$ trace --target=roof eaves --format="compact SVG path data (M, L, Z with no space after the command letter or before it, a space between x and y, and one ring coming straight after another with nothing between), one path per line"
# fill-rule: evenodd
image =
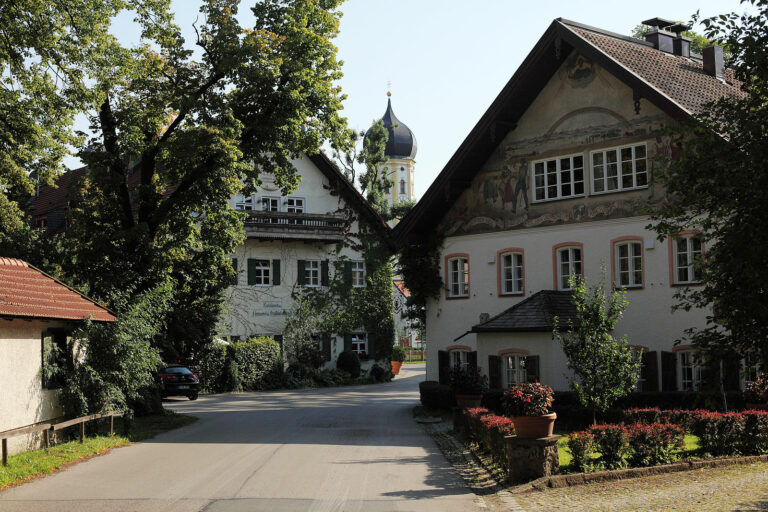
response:
M115 320L105 320L108 321L117 321L117 315L112 311L105 306L88 297L82 293L59 280L34 266L28 263L27 262L28 267L36 271L52 280L63 287L74 293L78 295L85 300L104 310L112 316ZM103 321L101 320L93 320L96 321Z

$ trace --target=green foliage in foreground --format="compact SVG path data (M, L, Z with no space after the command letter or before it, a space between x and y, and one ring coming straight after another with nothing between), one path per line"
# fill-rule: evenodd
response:
M43 449L20 453L9 457L9 463L7 467L0 466L0 489L21 483L27 480L57 471L68 464L84 460L107 452L113 448L129 445L130 443L150 438L167 431L193 423L197 421L196 417L173 413L137 418L132 425L130 433L126 435L87 437L82 445L77 440L52 446L47 454Z
M678 452L681 459L690 459L695 458L699 450L699 440L697 436L690 434L686 434L684 438L684 447ZM572 462L572 457L570 452L568 449L568 434L561 434L562 436L558 441L559 468L563 471L568 469ZM599 458L599 454L594 454L595 459Z

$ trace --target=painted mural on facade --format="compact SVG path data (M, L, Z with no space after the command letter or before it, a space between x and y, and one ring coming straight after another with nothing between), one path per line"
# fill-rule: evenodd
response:
M455 235L562 224L637 215L640 205L663 196L652 185L652 167L657 161L675 157L668 137L659 135L669 118L646 101L637 109L630 90L601 67L577 54L572 54L558 71L537 100L521 118L516 129L507 135L442 221L441 228L446 235ZM589 160L591 151L626 144L644 144L651 178L647 187L630 191L592 195ZM534 200L533 162L568 155L583 155L583 197L538 202Z

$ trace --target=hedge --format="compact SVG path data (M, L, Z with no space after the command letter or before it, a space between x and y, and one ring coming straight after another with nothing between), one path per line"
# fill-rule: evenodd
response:
M456 404L455 395L450 386L440 384L436 381L424 381L419 383L420 401L425 408L432 409L452 409Z
M242 389L248 391L280 388L282 383L282 374L283 364L279 344L271 338L260 337L258 338L250 338L246 341L233 343L235 361L237 362L238 372Z

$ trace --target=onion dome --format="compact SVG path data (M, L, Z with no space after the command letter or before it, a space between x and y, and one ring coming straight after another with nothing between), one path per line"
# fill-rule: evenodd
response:
M392 109L391 98L388 98L388 104L387 109L382 119L384 127L388 130L388 139L385 150L385 155L390 158L414 159L417 151L417 143L413 132L401 121L396 117Z

